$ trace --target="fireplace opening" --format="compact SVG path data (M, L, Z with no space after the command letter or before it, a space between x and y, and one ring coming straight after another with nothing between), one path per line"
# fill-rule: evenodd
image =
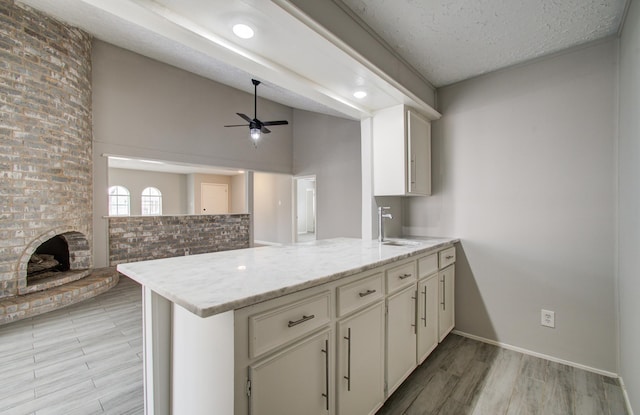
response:
M53 276L57 273L70 270L70 262L69 247L67 241L59 235L57 235L41 244L31 256L27 265L27 285L37 280Z

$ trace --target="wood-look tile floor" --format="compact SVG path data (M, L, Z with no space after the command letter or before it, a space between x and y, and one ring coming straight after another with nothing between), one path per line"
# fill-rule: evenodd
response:
M38 415L143 414L142 329L141 289L138 284L127 278L121 277L118 285L101 295L71 306L27 319L0 326L0 415Z
M141 287L126 277L121 277L119 284L105 294L69 307L0 327L0 413L4 415L42 415L143 414ZM378 415L440 414L445 415L506 415L525 414L564 415L617 415L626 414L621 389L616 380L450 334L424 364L419 367L389 399Z
M510 415L627 415L623 394L618 380L462 337L451 333L395 392L376 415Z

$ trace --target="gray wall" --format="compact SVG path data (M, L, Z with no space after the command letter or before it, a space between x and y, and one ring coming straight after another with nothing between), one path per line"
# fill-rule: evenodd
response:
M640 118L638 114L640 102L640 5L637 1L631 2L620 42L619 105L619 265L620 353L620 370L626 386L632 406L636 412L640 410L640 357L638 353L640 349L640 303L637 298L640 291L640 257L637 252L640 245Z
M443 118L435 123L433 135L433 197L407 199L404 215L406 230L420 235L453 235L461 238L462 252L456 267L456 328L461 331L605 371L617 372L615 287L616 147L615 141L617 41L612 40L453 85L438 92ZM556 311L556 329L540 327L541 308Z
M231 176L231 183L230 187L232 190L230 197L230 213L248 213L248 208L247 204L246 173L236 174L238 175Z
M335 237L361 237L361 217L362 201L360 135L360 122L294 109L293 172L295 176L316 175L317 230L317 240Z
M121 185L125 187L130 191L131 215L141 215L141 194L144 189L148 187L154 187L160 190L162 194L162 211L163 215L175 215L187 213L187 179L185 174L166 173L146 171L115 168L109 168L109 186Z
M292 203L292 177L288 175L264 173L255 172L254 175L254 191L253 195L254 211L254 240L259 242L280 243L291 243L293 238Z
M92 62L93 108L94 258L96 267L107 265L107 200L108 172L106 154L224 167L286 173L292 173L292 125L278 127L255 149L248 137L248 131L243 128L223 128L224 124L237 124L241 121L235 112L251 114L253 110L253 95L226 86L97 40L93 44ZM292 119L292 109L260 98L258 103L261 116L267 119Z

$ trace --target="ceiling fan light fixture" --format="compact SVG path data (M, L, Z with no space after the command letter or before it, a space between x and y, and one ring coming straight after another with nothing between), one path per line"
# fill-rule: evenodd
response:
M260 139L261 137L261 130L257 128L251 128L250 131L250 136L255 146L257 143Z
M253 37L254 35L254 30L249 26L245 24L239 23L240 24L235 24L232 29L235 35L243 39L249 39Z

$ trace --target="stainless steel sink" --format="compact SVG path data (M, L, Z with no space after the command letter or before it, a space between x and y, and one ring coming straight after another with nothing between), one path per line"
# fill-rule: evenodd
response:
M388 240L381 243L384 245L395 246L414 246L419 245L419 242L415 241L408 241L392 240Z

